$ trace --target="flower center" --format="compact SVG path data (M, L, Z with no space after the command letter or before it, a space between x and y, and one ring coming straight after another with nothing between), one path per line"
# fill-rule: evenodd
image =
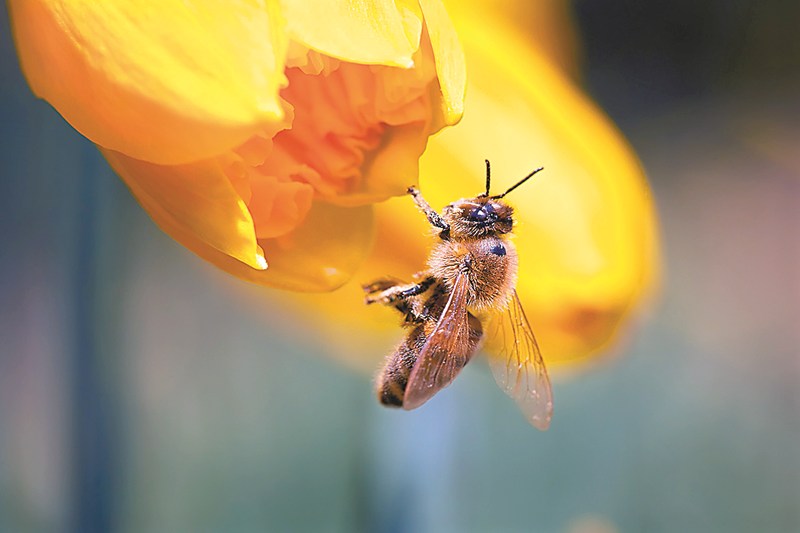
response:
M407 69L384 66L347 63L309 51L302 65L297 62L285 70L289 84L281 93L286 112L286 123L261 136L254 137L235 150L239 160L225 165L225 171L251 211L258 239L277 237L294 229L305 217L314 199L343 204L356 204L358 200L348 202L346 196L379 187L364 170L370 160L388 144L387 140L397 128L417 123L421 136L430 134L431 112L430 86L435 84L436 75L430 43L425 38L415 57L415 68Z

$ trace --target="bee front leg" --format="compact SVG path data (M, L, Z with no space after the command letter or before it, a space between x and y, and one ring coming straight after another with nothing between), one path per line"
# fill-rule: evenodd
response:
M449 239L450 227L444 220L429 204L422 196L419 190L416 187L410 186L407 191L412 197L417 206L426 216L431 225L440 230L439 236L444 239Z

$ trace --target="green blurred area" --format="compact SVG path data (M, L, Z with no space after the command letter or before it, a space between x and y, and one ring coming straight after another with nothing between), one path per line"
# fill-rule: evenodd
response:
M556 412L551 430L542 434L527 426L481 363L470 365L456 383L415 413L382 410L374 401L371 378L336 364L296 310L287 310L269 290L256 290L213 269L177 245L153 225L95 150L48 106L31 95L18 68L4 12L0 54L0 531L50 531L571 532L800 532L800 140L800 53L796 34L799 7L787 2L617 3L579 1L575 10L585 47L583 81L632 142L648 171L662 220L666 278L661 301L610 360L554 384ZM364 353L377 366L383 354Z

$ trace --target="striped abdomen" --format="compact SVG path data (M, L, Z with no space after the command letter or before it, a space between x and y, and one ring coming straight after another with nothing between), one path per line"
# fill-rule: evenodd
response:
M429 320L422 324L415 325L403 341L387 359L384 367L377 377L377 395L381 404L391 407L402 407L404 395L410 374L425 343L429 334L433 331L437 321ZM467 362L478 349L482 335L482 327L480 321L472 315L468 315L469 323L469 343L465 348Z

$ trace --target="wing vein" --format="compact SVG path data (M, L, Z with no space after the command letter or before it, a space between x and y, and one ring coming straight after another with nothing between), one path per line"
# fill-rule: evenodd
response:
M501 316L495 335L501 344L499 351L494 355L490 354L489 361L499 387L515 401L530 423L539 429L546 430L552 417L552 392L549 378L541 352L516 291L514 291L507 310Z

